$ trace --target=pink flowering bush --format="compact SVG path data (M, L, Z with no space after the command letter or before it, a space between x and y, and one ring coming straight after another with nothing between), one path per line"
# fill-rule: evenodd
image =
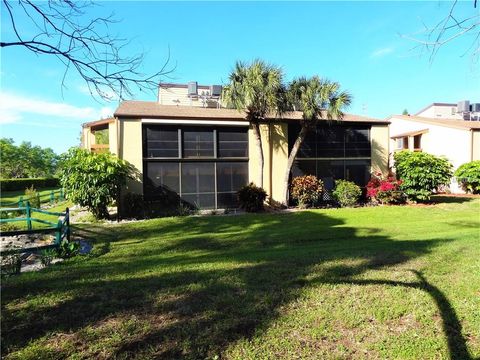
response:
M400 204L406 202L406 196L404 192L400 190L401 180L397 180L393 175L390 175L385 178L381 173L372 174L371 180L367 183L367 197L373 202L384 204Z

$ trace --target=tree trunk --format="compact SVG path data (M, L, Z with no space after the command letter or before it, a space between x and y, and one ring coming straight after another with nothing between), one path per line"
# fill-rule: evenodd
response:
M287 166L286 171L284 176L283 189L283 197L282 201L284 205L288 206L288 191L290 172L296 157L310 127L306 125L302 124L300 132L296 139L288 158Z
M258 154L258 158L259 174L258 176L256 185L262 188L263 188L263 180L264 160L262 144L260 129L260 126L258 121L254 122L252 122L252 126L254 133L255 140L255 144Z

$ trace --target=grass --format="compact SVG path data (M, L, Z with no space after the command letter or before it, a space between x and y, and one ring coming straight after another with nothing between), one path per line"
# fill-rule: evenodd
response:
M75 229L95 241L92 255L76 258L35 273L28 273L6 279L2 284L2 356L7 359L83 359L87 358L158 359L314 359L363 358L380 359L479 359L480 353L480 199L453 199L437 205L320 210L283 214L170 218L123 224L97 224Z
M0 195L0 204L5 204L18 203L20 197L26 198L25 194L25 190L21 190L17 191L2 191ZM37 191L40 195L41 201L43 203L50 201L50 197L51 191L57 191L60 189L57 187L50 187L46 188L37 189ZM54 197L58 197L58 193L56 193Z

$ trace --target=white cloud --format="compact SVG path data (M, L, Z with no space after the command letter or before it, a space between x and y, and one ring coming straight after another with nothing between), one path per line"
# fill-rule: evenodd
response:
M370 54L370 58L376 58L383 57L393 52L395 50L391 47L383 47L385 48L378 49L374 51Z
M9 123L18 122L24 119L35 118L31 115L40 115L72 120L91 121L113 114L112 108L105 107L100 110L90 107L80 107L60 102L54 102L42 100L1 91L0 94L0 123L4 124Z

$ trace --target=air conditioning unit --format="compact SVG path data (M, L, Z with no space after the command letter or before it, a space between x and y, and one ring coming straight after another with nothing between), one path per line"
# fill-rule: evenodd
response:
M470 101L466 100L462 101L459 101L457 105L457 111L458 113L462 113L469 112L470 110Z
M210 88L210 95L214 97L218 97L221 96L222 90L222 86L220 85L211 85Z
M198 94L198 86L197 82L189 82L188 85L188 96L197 96Z

